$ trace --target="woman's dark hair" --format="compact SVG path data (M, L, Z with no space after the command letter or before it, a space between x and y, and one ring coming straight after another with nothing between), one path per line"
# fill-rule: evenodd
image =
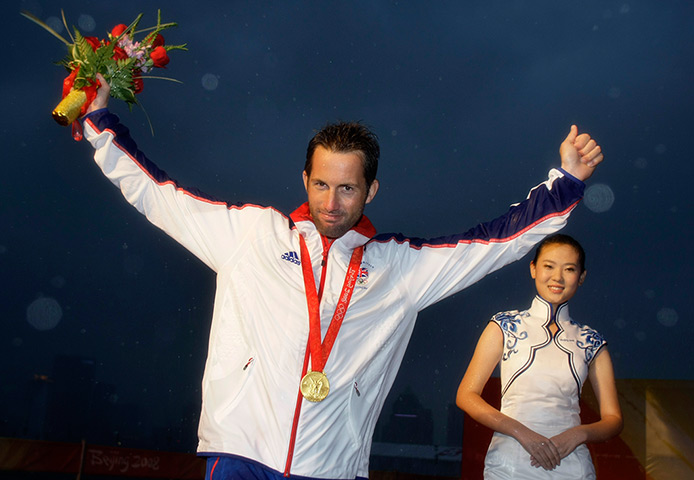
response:
M537 246L534 258L532 262L536 264L543 248L549 245L559 244L560 245L568 245L574 248L578 254L579 260L580 273L585 272L585 251L578 241L569 235L561 234L556 234L546 238Z

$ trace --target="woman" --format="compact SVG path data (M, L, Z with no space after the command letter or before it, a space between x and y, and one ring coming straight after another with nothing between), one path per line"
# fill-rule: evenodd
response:
M484 479L531 479L548 478L595 479L595 472L586 443L603 441L619 434L622 428L622 416L617 396L612 363L604 340L595 330L571 320L567 303L585 279L585 254L579 243L571 237L559 234L547 238L538 247L530 268L531 277L535 280L537 295L528 310L501 312L494 316L481 335L471 361L458 389L456 404L470 416L495 431L485 459ZM585 377L589 377L599 404L600 421L581 426L579 414L580 393ZM495 367L499 362L502 391L501 411L489 405L480 395Z

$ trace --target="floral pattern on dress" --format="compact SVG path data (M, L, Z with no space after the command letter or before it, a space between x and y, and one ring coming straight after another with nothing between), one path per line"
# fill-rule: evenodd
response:
M516 348L518 341L525 340L528 336L527 331L520 331L521 319L530 315L527 312L508 311L510 312L500 312L491 319L500 326L506 339L505 346L505 350L502 358L505 362L514 353L519 352Z
M606 343L604 338L601 334L589 327L583 327L581 330L580 335L583 340L577 340L576 345L585 351L585 360L586 364L590 363L599 349Z

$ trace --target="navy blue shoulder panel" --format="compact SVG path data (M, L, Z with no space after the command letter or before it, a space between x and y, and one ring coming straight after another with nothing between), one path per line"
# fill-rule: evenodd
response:
M556 216L560 216L569 212L577 203L582 198L585 184L566 176L555 179L550 190L542 184L532 190L530 197L519 204L511 206L507 213L493 220L479 224L464 233L427 239L423 238L409 238L399 233L383 234L376 235L371 241L376 242L385 242L394 241L398 243L409 243L412 248L453 246L459 243L501 243L509 241L547 219Z
M211 202L225 204L230 207L242 207L245 203L230 203L203 192L194 187L186 187L181 185L153 162L147 158L145 154L139 150L136 143L130 135L129 129L124 125L120 123L119 117L105 109L101 109L90 113L83 118L83 121L90 121L96 130L100 132L107 130L111 131L115 137L115 142L120 149L124 151L137 163L159 184L170 183L174 185L176 189L185 191L197 198Z

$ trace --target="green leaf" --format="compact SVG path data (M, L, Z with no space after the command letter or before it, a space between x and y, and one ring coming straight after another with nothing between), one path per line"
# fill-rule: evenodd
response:
M20 14L21 15L40 26L57 38L68 46L72 45L66 39L59 34L53 29L44 22L27 11L21 11Z

